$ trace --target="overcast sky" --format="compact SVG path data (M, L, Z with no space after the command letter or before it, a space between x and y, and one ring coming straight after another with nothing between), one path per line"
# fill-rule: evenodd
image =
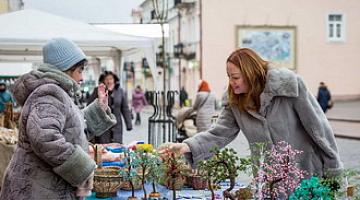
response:
M132 8L138 7L144 0L23 0L25 9L36 9L51 13L73 19L89 23L132 23L131 12Z

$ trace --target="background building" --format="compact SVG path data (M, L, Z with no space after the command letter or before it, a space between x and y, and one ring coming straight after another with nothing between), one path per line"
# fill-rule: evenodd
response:
M280 57L273 56L273 60L283 60L280 65L291 68L303 77L310 90L315 94L320 81L324 81L329 87L335 99L360 98L360 80L358 76L360 72L359 59L360 45L360 1L354 0L341 1L331 0L321 0L315 1L305 0L297 3L287 0L228 0L224 1L212 0L203 0L202 4L203 52L203 76L214 87L217 97L221 98L221 93L228 83L225 68L225 62L227 57L232 51L241 46L258 47L254 44L256 36L260 36L267 32L275 35L279 32L292 38L287 41L291 43L279 47L288 47ZM271 44L260 46L268 49L277 45L271 43L277 41L265 40ZM262 42L257 41L257 45Z
M0 0L0 14L9 12L16 11L18 10L23 9L24 5L23 0Z
M200 61L200 17L199 2L195 0L164 0L163 2L168 2L168 17L167 21L169 26L169 36L166 40L166 50L168 58L169 69L167 73L166 83L168 88L172 90L179 90L180 86L185 86L190 93L194 95L196 86L200 77L199 63ZM151 0L145 0L133 14L134 20L135 22L150 23L157 23L155 16L155 11ZM141 15L137 14L139 10L143 11ZM162 78L156 80L162 82ZM160 45L160 38L158 41L158 45ZM139 15L143 19L139 20ZM162 73L161 69L158 73Z

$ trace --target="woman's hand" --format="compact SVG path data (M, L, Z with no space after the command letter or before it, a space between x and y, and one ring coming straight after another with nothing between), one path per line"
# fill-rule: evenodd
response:
M166 148L167 149L174 150L182 154L184 154L190 152L191 152L190 147L185 143L165 143L161 145L158 149L158 151L160 154L165 153Z
M93 188L93 181L94 177L94 173L93 171L84 183L83 183L78 186L77 185L76 196L79 197L80 197L80 199L84 197L91 196L91 192Z
M98 100L100 104L101 105L106 108L108 105L108 90L107 92L106 87L105 85L101 83L98 87Z

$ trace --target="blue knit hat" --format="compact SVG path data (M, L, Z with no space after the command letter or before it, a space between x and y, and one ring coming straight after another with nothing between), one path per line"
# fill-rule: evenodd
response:
M62 71L65 71L69 69L82 60L86 59L86 57L83 51L73 42L65 38L54 38L47 42L43 48L43 59L44 63L47 63L53 65Z

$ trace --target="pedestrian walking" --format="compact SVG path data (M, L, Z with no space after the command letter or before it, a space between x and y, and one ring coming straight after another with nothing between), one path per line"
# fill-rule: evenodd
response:
M123 143L123 120L124 120L127 132L128 131L132 130L132 124L131 113L128 104L127 96L124 90L120 86L119 79L117 75L110 71L106 71L100 75L99 79L99 83L104 83L108 92L108 104L111 109L111 111L116 117L117 122L115 126L110 129L100 136L95 138L95 143L102 144L111 143L115 142L116 143ZM93 102L98 96L97 89L95 89L93 93L90 97L88 103Z
M132 98L132 105L133 109L136 114L135 119L135 125L140 125L141 123L141 114L140 114L143 108L148 104L146 100L145 96L140 86L138 85L133 93Z
M181 107L182 107L186 104L185 103L188 98L188 94L185 89L186 88L182 87L179 94L180 106Z
M331 99L331 94L324 82L320 82L320 85L318 91L317 100L321 107L324 113L326 113L328 109L332 108L333 104L332 100Z
M211 120L215 113L215 108L216 100L214 94L211 93L210 87L207 81L203 80L201 80L199 85L194 104L192 107L192 112L196 112L196 123L197 131L200 132L210 129L211 125Z

